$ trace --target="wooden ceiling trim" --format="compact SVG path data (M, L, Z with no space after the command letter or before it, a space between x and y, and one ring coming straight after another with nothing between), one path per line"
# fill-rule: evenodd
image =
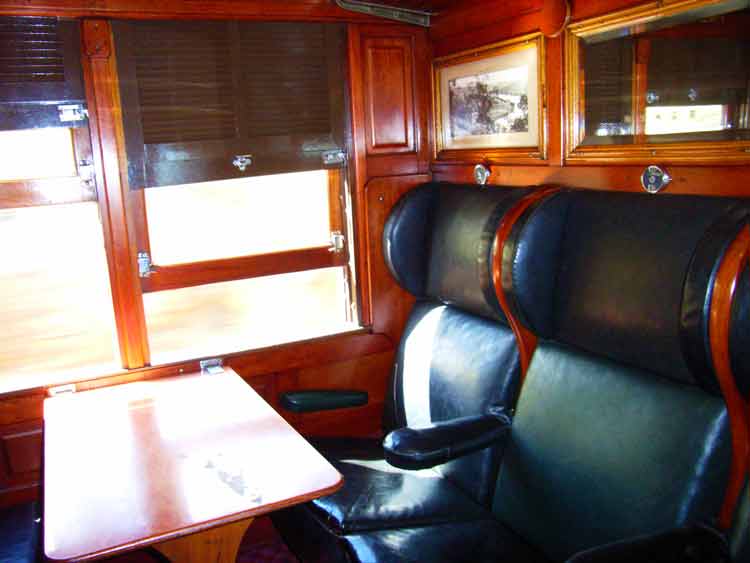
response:
M236 0L164 0L160 2L154 2L150 0L103 0L95 2L88 0L47 0L31 3L26 0L0 0L0 15L58 16L71 17L111 17L133 19L220 19L233 18L253 20L298 21L336 21L356 23L370 23L383 21L377 18L344 10L328 0L290 0L282 2L275 0L244 0L240 3Z

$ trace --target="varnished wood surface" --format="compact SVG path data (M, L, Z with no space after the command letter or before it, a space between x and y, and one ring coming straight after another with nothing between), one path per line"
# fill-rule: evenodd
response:
M519 350L519 355L521 366L521 382L529 366L537 341L537 336L523 326L513 313L510 307L506 289L512 288L512 272L507 271L502 268L505 252L515 252L514 248L509 248L508 239L515 223L529 208L560 189L554 188L544 188L533 192L524 197L512 208L506 213L497 229L493 244L492 265L492 274L496 295L503 311L515 335Z
M342 484L340 474L275 412L231 369L215 376L191 374L53 397L45 400L44 549L50 560L81 561L179 537L238 521L333 492Z
M239 547L244 535L253 519L249 518L186 536L155 544L154 547L171 561L177 563L235 563Z
M122 366L126 368L139 368L149 363L149 352L142 298L137 270L135 229L126 212L127 187L121 180L121 165L119 156L124 140L116 65L113 54L110 23L104 20L86 20L82 22L83 52L83 69L93 149L93 159L96 172L98 197L111 283L112 295Z
M731 326L731 310L739 278L748 266L750 255L750 227L745 226L727 249L717 272L712 290L709 321L709 336L712 361L719 384L726 403L732 438L732 458L728 485L718 521L723 529L730 529L735 508L750 466L750 434L748 404L743 398L737 387L731 364L729 345Z

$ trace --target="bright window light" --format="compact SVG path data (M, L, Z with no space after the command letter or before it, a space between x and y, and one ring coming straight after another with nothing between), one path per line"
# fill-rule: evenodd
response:
M645 131L646 135L651 135L719 131L726 128L726 109L724 105L688 105L686 106L651 106L646 108L646 116Z
M71 129L65 128L44 128L39 129L0 131L0 182L19 181L36 179L77 176L77 170Z

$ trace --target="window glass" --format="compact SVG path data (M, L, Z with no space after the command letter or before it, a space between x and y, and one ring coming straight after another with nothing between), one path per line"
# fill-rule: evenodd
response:
M0 327L0 387L6 391L20 375L24 377L21 387L32 387L35 381L27 377L33 375L44 377L46 384L52 374L69 373L79 378L92 369L99 375L119 370L119 357L110 288L101 226L96 202L0 210L0 275Z
M38 129L0 131L0 178L0 182L61 177L77 176L77 170L71 128L44 128Z
M151 347L152 363L158 364L183 359L228 353L321 336L356 328L356 324L349 321L345 284L345 268L328 268L318 270L248 279L145 294L144 303Z
M244 178L148 189L145 193L152 262L161 265L194 262L330 245L329 194L328 170L313 171Z

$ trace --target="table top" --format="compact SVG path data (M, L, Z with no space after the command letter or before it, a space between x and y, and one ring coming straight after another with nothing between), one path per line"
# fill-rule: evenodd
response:
M106 554L113 554L265 513L331 493L342 485L341 476L324 458L231 369L225 369L223 373L212 375L191 374L133 383L46 398L44 406L44 550L51 560L84 561Z

